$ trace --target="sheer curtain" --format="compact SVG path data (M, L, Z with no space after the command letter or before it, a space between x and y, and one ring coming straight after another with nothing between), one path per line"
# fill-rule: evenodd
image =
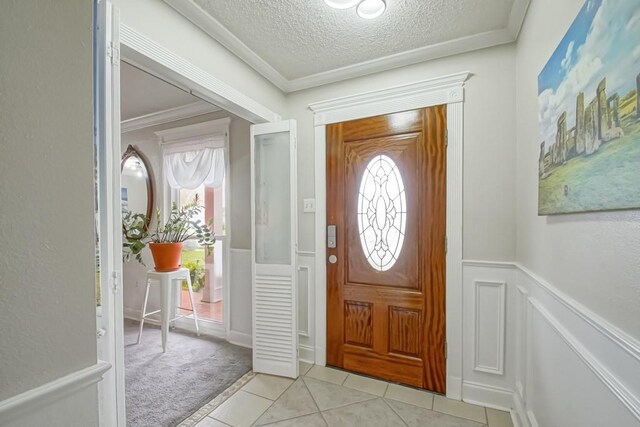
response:
M212 137L203 140L162 144L165 174L167 181L172 188L196 189L201 185L212 188L218 188L222 186L225 174L225 142L226 134Z

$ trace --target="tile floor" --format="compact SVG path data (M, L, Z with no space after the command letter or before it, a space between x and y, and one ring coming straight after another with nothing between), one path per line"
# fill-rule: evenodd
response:
M424 426L461 427L514 427L509 413L460 402L427 392L320 366L314 366L301 362L300 377L296 380L259 374L197 424L197 427L242 426L291 426L318 427L347 426L380 427L395 426L403 427Z

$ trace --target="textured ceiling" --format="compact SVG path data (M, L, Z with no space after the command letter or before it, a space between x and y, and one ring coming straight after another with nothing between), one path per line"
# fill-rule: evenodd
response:
M124 62L121 62L121 120L126 120L161 111L176 107L182 106L200 101L199 99L159 79Z
M380 17L374 20L365 20L358 17L354 8L346 10L335 10L327 6L323 0L193 0L197 5L231 32L248 47L287 79L295 79L419 48L507 27L514 0L387 0L387 11Z

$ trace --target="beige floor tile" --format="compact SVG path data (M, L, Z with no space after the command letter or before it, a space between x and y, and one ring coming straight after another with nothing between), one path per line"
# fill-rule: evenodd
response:
M377 396L356 390L307 377L304 377L304 382L318 407L322 411L377 398Z
M417 406L427 409L433 409L433 394L428 392L415 389L395 384L390 384L384 396L385 398L394 400Z
M349 374L347 378L342 386L383 397L387 388L388 384L387 382L374 379L358 375Z
M219 421L221 421L234 427L240 427L251 426L269 407L273 403L271 400L240 390L232 396L212 412L209 416Z
M313 366L313 364L308 363L300 361L299 364L299 375L303 376L307 374L307 373Z
M513 427L512 419L510 413L498 410L487 408L486 410L488 421L489 427Z
M324 418L328 426L333 427L344 427L348 426L359 427L405 427L404 423L400 418L381 398L354 404L322 412Z
M241 389L243 390L271 400L275 400L293 383L293 379L262 374L258 374Z
M301 377L296 382L289 387L257 421L255 425L262 425L269 424L303 416L318 412L318 408Z
M314 365L306 374L305 376L328 382L335 384L340 385L344 382L348 375L348 373L338 370L322 366Z
M320 413L318 413L309 415L283 421L267 425L269 427L326 427L327 425L324 420Z
M402 419L409 427L424 427L428 426L447 427L486 427L485 425L474 421L449 415L423 408L390 399L384 399L387 403Z
M205 417L205 418L197 423L194 427L228 427L228 425L219 421L209 417Z
M434 395L433 410L458 417L464 418L486 424L485 408L480 406L470 404L456 400L448 399L446 397Z

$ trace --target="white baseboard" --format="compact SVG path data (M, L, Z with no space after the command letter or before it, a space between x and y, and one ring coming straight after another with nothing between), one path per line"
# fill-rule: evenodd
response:
M135 322L140 322L141 318L141 311L134 309L125 307L123 311L124 311L124 318L130 320L137 321ZM161 323L159 318L147 317L144 322L157 326L160 326Z
M483 406L504 411L510 411L513 403L513 391L508 389L467 381L463 381L462 388L463 388L462 395L465 402Z
M310 346L302 345L298 345L299 360L308 363L314 364L315 359L315 355L314 348Z
M8 425L17 421L27 415L32 416L34 411L38 411L49 405L52 405L71 395L78 394L102 380L104 374L111 368L111 364L100 360L98 363L47 383L7 399L0 402L0 425ZM20 425L19 421L16 425Z
M252 335L236 331L230 331L227 339L230 343L247 348L252 348Z

